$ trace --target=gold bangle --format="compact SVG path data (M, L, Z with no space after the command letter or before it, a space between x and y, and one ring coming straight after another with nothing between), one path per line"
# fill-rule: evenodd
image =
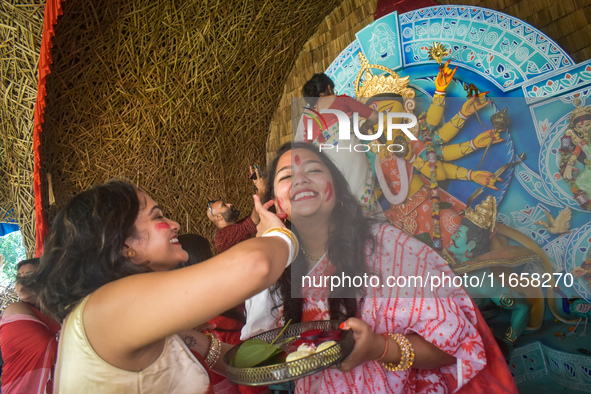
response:
M473 146L472 140L464 142L458 144L460 152L460 153L465 156L466 155L473 152L475 149L474 144Z
M402 354L400 362L398 364L381 362L382 366L388 370L393 372L406 370L410 368L413 364L415 356L414 349L408 338L401 334L394 334L388 333L388 336L395 340L401 350Z
M420 156L416 156L415 155L414 160L411 164L419 171L421 171L423 167L427 164L427 161L420 157Z
M218 360L220 356L221 352L221 341L215 337L212 333L207 333L206 336L210 337L210 344L205 360L206 364L211 370Z
M284 227L277 227L273 227L265 231L262 235L262 237L274 236L273 232L274 233L279 233L274 235L278 236L286 240L282 235L286 235L291 242L293 246L293 250L289 261L290 263L295 260L298 254L299 250L299 243L296 236L288 229Z
M471 171L463 167L459 167L459 165L456 169L455 175L455 179L460 180L470 180Z
M446 106L445 105L445 92L439 92L437 90L431 104L435 106L442 107Z
M450 122L455 128L460 129L464 126L465 120L467 118L461 118L463 117L459 114L456 114L450 121Z

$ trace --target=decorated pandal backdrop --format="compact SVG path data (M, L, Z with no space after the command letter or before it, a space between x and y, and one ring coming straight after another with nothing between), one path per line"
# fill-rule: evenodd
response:
M468 279L467 289L484 311L489 301L506 311L508 322L497 335L514 348L510 364L518 383L548 374L570 389L591 390L591 358L580 354L591 354L591 340L582 335L583 341L570 343L580 347L571 354L537 341L520 347L521 334L542 329L544 318L552 317L564 323L584 321L591 316L591 182L589 166L591 162L591 60L576 63L557 43L540 31L518 19L493 10L466 6L436 6L403 13L393 12L364 27L324 71L334 81L337 94L351 95L383 114L383 126L374 126L374 132L387 134L387 112L414 114L419 122L408 121L412 136L396 130L389 139L342 141L339 122L327 123L314 108L303 108L301 99L294 98L292 105L292 128L295 141L307 138L331 156L349 174L363 165L368 167L367 178L349 178L349 184L368 213L383 215L389 222L429 244L443 255L454 271ZM571 350L567 343L577 332L554 332L558 349ZM439 81L449 59L451 68L458 68L448 86ZM351 160L350 150L368 156L363 163ZM491 103L479 106L483 94ZM476 238L472 246L467 242L473 234ZM447 91L445 97L435 91Z
M440 250L458 275L506 275L501 287L497 283L477 299L491 301L506 317L495 334L514 347L510 364L518 384L548 376L567 388L590 391L591 360L577 348L590 349L588 337L569 336L569 326L589 315L591 298L591 193L589 133L591 129L591 63L571 31L562 38L567 50L537 28L512 15L472 5L445 5L383 13L374 22L374 12L386 9L383 2L348 1L292 2L99 1L66 0L53 37L51 73L46 77L46 105L40 143L40 175L44 214L50 219L73 194L114 177L124 177L146 189L181 226L183 232L214 233L205 216L205 201L220 198L234 202L247 213L253 188L247 176L249 164L263 165L281 143L291 140L302 118L304 104L298 91L313 72L325 72L334 80L336 93L352 96L380 111L408 112L418 116L414 142L396 132L392 141L407 146L404 156L374 149L365 154L371 189L359 199L392 223ZM18 201L17 210L4 209L23 223L29 250L33 250L32 207L32 126L21 119L32 116L31 84L37 84L28 72L20 81L30 89L5 91L12 113L3 112L4 154L2 208ZM20 6L7 1L2 12L13 14L6 38L25 25L40 29L42 4ZM478 255L468 250L453 254L453 238L465 219L491 243ZM451 68L458 67L444 100L434 97L439 66L449 60ZM458 111L476 109L468 96L484 92L492 103L463 120ZM528 340L528 330L542 333L546 323L558 321L545 341ZM33 55L18 54L21 69L36 63ZM38 53L40 38L32 34L28 41L33 54ZM496 189L483 186L474 173L493 179ZM494 130L504 140L489 144L488 130ZM525 2L515 2L515 15L527 12ZM18 75L3 57L4 75ZM588 40L589 24L585 24L578 40ZM529 281L508 285L510 274ZM580 2L581 10L591 11L589 3ZM580 10L557 10L575 15ZM532 309L524 312L525 299ZM530 282L536 273L541 281Z
M576 64L569 55L547 36L516 18L490 10L457 6L424 9L399 15L395 12L381 18L357 33L356 38L325 71L335 82L335 91L357 97L380 112L410 112L419 117L419 124L412 129L415 135L429 134L438 165L453 164L456 172L443 179L441 173L435 182L446 181L445 194L450 196L449 205L459 205L458 214L466 209L466 202L474 208L489 194L496 199L498 222L519 231L539 246L550 260L554 272L570 273L577 277L570 292L591 300L591 292L585 278L591 234L591 184L587 177L588 132L591 128L591 103L589 87L591 80L591 60ZM376 148L369 152L377 193L386 216L399 227L412 234L430 233L430 241L437 250L448 246L444 234L454 234L458 223L446 223L443 211L438 225L444 246L434 242L432 215L413 211L432 196L426 191L431 185L429 179L414 196L412 184L407 196L399 197L404 182L400 161L384 149L379 154ZM434 97L439 62L449 60L458 70L448 88L446 101ZM416 147L406 139L411 152L401 154L413 164L415 173L419 173L430 160L419 153L422 145ZM486 187L466 171L478 170L492 174L495 189ZM481 109L465 103L480 92L485 92L492 103ZM434 122L423 118L430 105L444 111ZM488 145L484 132L496 129L503 141ZM447 124L455 131L453 135L438 134L437 126ZM465 120L457 114L460 109L467 113L471 106L473 115ZM401 96L396 106L388 93ZM332 142L325 134L323 141Z

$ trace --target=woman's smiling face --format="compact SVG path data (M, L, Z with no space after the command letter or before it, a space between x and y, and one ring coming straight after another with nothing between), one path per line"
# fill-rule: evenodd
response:
M178 223L169 219L163 215L161 207L151 198L141 191L138 191L138 198L140 202L140 209L135 224L135 234L126 240L126 250L133 249L133 255L128 257L134 264L147 267L150 271L164 271L172 269L175 266L188 260L188 253L182 248L177 236L179 228Z
M279 159L273 183L276 207L278 212L287 214L289 220L297 224L297 219L315 216L319 219L330 216L335 206L336 199L334 194L333 179L328 169L322 162L315 153L307 149L296 149L284 153Z

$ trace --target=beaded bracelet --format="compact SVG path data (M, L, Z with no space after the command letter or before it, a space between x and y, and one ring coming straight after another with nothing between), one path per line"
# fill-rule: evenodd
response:
M221 352L221 341L217 339L214 335L210 333L204 334L209 337L211 341L205 360L206 364L211 370L218 360L220 356Z
M298 241L296 237L289 229L282 227L272 227L264 232L261 237L269 237L276 236L281 238L285 240L288 244L290 249L289 248L290 257L286 265L290 265L295 259L299 251L299 245Z
M410 342L404 335L400 334L392 334L388 333L388 336L395 340L400 348L402 353L401 359L398 364L381 362L382 366L387 369L393 372L406 370L410 368L413 364L415 356L414 350Z

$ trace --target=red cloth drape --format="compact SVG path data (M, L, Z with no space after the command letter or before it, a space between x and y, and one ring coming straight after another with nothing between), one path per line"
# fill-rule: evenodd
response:
M43 211L42 198L41 163L40 150L40 135L44 118L46 91L46 78L50 71L50 66L52 62L51 50L52 46L52 39L55 34L54 28L57 22L58 17L62 14L62 2L65 0L47 0L45 9L39 65L38 90L35 106L34 117L33 142L34 158L34 184L36 231L36 256L40 256L43 250L43 241L48 232L48 224Z

